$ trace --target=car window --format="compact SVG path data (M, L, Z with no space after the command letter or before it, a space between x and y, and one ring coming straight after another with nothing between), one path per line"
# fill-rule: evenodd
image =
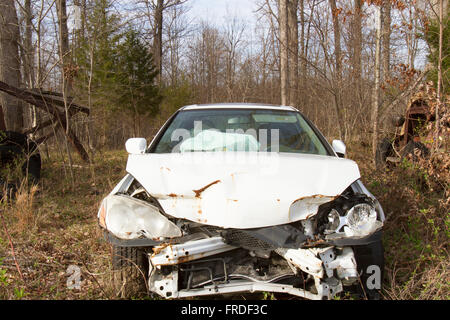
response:
M208 109L204 110L190 110L180 111L165 130L153 149L155 153L192 152L244 151L253 152L273 152L302 153L322 155L328 155L327 150L315 132L298 112L278 110L252 109Z

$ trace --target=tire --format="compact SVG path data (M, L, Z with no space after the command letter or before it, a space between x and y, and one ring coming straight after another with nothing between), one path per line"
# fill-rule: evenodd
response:
M3 145L17 145L22 147L22 148L26 146L27 142L27 136L23 134L18 132L10 131L4 131L0 133L0 144Z
M360 282L356 289L356 293L363 299L375 300L379 300L381 296L381 288L384 277L384 248L381 240L367 245L353 247L354 252L357 265L357 269L360 276Z
M387 157L391 156L394 154L392 144L387 138L384 138L378 145L377 147L375 160L377 169L378 168L384 168L386 165L386 161Z
M412 160L414 162L418 161L419 157L425 158L429 156L430 151L429 150L423 143L419 142L410 141L405 147L402 152L402 158L408 158ZM417 148L420 152L419 151L420 156L418 157L415 151Z
M36 184L40 180L41 168L41 158L39 154L33 154L29 159L27 163L26 161L22 167L22 171L25 177L26 176L27 176L30 182Z
M148 293L147 287L148 261L144 250L133 247L121 247L112 245L112 262L113 286L116 296L126 299L137 297Z
M22 172L24 176L28 176L31 183L36 183L40 180L41 164L41 158L36 145L33 141L29 140L26 135L17 132L9 131L5 131L0 134L0 159L3 164L13 163L17 158L22 157L26 160L22 167Z

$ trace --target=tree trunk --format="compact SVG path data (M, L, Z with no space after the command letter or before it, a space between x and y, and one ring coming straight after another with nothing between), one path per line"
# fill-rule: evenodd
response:
M34 53L32 41L32 35L33 27L32 20L33 14L32 16L31 0L25 0L24 4L25 26L24 45L23 43L24 53L23 57L24 73L24 81L27 82L29 88L31 89L35 87L34 60ZM35 106L29 105L28 121L26 127L37 127L37 111Z
M164 0L157 0L157 4L154 13L154 19L155 27L154 25L153 44L153 53L155 65L159 73L157 79L158 85L161 85L162 77L162 38L163 24L163 20Z
M435 150L439 149L439 137L440 125L439 108L442 101L443 100L441 96L442 94L442 76L443 42L443 27L444 23L443 19L444 15L443 13L444 9L444 5L443 0L440 0L439 5L439 41L438 64L438 75L437 92L437 96L438 102L435 109L435 119L436 117L435 126Z
M391 5L390 0L383 0L383 10L382 15L383 13L382 36L383 53L382 57L383 75L384 81L388 80L390 76L390 46L391 26L390 28L391 22Z
M306 96L305 92L306 82L306 75L307 71L306 56L305 35L305 22L304 5L304 1L306 0L299 0L300 27L300 55L301 63L300 61L301 69L301 92Z
M73 184L74 178L72 164L72 156L70 151L68 139L71 139L70 133L71 134L76 137L76 136L72 131L70 127L70 118L68 110L68 106L67 97L71 95L72 91L71 66L71 60L69 44L69 36L67 22L67 9L66 0L56 0L56 4L58 16L59 38L60 61L62 72L62 88L65 110L65 145L67 152L69 164L69 168Z
M341 92L342 88L342 64L341 41L339 19L339 12L337 8L335 0L329 0L332 15L334 35L335 59L335 66L334 87L335 103L336 113L338 120L338 126L340 139L344 141L344 136L343 132L344 126L344 120L342 116L343 107L342 102Z
M20 37L18 21L14 0L2 0L0 4L0 80L16 87L20 87L21 80L20 71L20 62L18 46L18 40ZM2 105L4 118L5 127L7 130L20 131L23 129L23 111L22 104L19 100L4 93L0 94L0 105Z
M69 72L70 64L71 56L70 58L69 37L67 22L67 12L66 0L58 0L56 1L58 16L59 37L60 53L60 60L62 68L62 73L63 77L62 82L63 91L69 96L72 90L72 85Z
M353 54L352 61L353 75L355 86L357 90L358 105L360 105L362 99L361 86L362 76L361 63L362 41L362 21L361 23L362 15L361 8L362 4L362 0L354 0L354 8L353 31Z
M287 7L287 0L279 0L279 17L280 43L279 47L280 53L280 69L281 91L281 104L285 105L289 104L289 97L288 90L289 86L288 57L288 30Z
M298 18L297 14L298 0L290 0L288 3L288 27L289 37L288 35L289 51L288 61L289 69L289 105L293 106L297 105L298 89L298 75L299 77L298 68L298 27Z
M380 86L380 76L381 44L381 34L382 20L381 7L376 6L376 42L375 65L375 75L373 92L372 103L372 121L373 125L372 148L372 153L374 161L375 161L378 142L378 118L379 108Z
M24 57L24 78L27 82L29 88L34 88L34 58L32 40L32 32L33 28L32 21L32 17L31 0L25 0L24 6L25 22L25 26L24 49L25 50Z

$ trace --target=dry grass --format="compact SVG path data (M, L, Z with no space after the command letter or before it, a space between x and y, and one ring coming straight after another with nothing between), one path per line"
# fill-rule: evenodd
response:
M106 195L125 173L126 152L108 152L97 156L96 165L92 168L78 160L77 165L73 167L75 182L71 181L69 170L62 160L56 154L44 161L41 182L36 186L29 187L22 184L15 198L2 203L2 215L13 243L16 257L23 275L23 282L15 265L7 235L3 228L0 232L0 299L110 299L115 297L110 281L112 276L110 264L110 249L98 227L96 216L100 200ZM79 267L81 272L81 289L68 289L67 282L70 275L66 270L72 265Z
M350 157L356 160L360 167L363 181L371 192L380 200L387 218L384 229L384 242L386 263L383 295L385 299L417 299L421 300L442 299L450 299L450 261L449 257L450 219L450 209L448 195L448 181L442 180L438 175L430 174L431 169L435 171L437 167L431 166L428 170L423 163L416 164L406 161L396 167L383 171L376 171L370 160L369 152L366 148L362 147L351 152Z

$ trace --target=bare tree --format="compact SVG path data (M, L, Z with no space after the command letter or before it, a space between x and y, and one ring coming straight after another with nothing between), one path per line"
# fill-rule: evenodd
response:
M384 80L389 79L390 69L390 48L391 26L391 0L383 0L383 13L382 11L383 16L382 35L382 58L383 76Z
M305 0L299 0L299 8L300 30L300 59L301 81L301 85L302 91L303 93L305 89L306 79L306 56L305 35Z
M341 40L341 31L340 27L339 18L340 11L336 5L336 0L329 0L332 16L334 35L334 52L335 60L334 83L334 93L336 113L338 120L339 125L338 126L340 139L344 140L344 135L343 131L344 127L343 122L344 120L342 116L343 107L341 94L342 84L342 63Z
M362 105L362 94L361 90L362 74L361 62L362 48L362 0L354 0L353 25L352 31L353 35L353 42L352 63L354 84L356 89L357 97L357 103L360 108Z
M166 11L165 27L167 36L166 65L165 70L166 68L170 81L170 85L174 87L177 86L182 74L183 68L183 63L185 59L183 59L183 50L185 47L187 37L191 32L190 22L185 18L188 8L181 6L174 6Z
M157 79L159 85L161 85L162 79L162 72L163 68L162 64L163 60L163 45L164 13L167 9L184 4L188 0L138 0L137 3L143 3L146 10L144 14L148 20L149 24L152 29L152 35L153 41L152 50L154 61L156 67L159 72Z
M288 36L289 50L288 62L289 68L289 105L297 105L298 89L298 75L299 77L298 68L299 55L298 44L298 0L290 0L287 4L288 24L288 28L289 32Z
M439 145L440 118L439 111L440 104L442 103L442 75L443 47L443 43L444 13L443 14L444 8L444 1L440 0L439 3L439 36L438 69L438 74L437 93L438 103L436 107L435 114L436 119L435 138L434 137L435 143L435 149L438 149Z
M35 67L34 58L33 33L33 13L31 5L31 0L26 0L24 5L25 13L26 24L25 28L24 47L26 60L24 69L25 71L25 78L28 82L29 88L35 88L35 74L34 69ZM37 127L38 115L36 107L33 105L29 107L30 113L30 120L31 127ZM34 136L34 134L31 135Z
M382 17L381 8L377 6L376 9L376 41L375 64L374 70L375 75L373 91L372 104L372 121L373 125L372 142L372 150L373 158L375 161L378 142L378 121L379 105L380 91L380 87L381 49L381 39Z
M72 85L70 81L70 60L71 60L69 44L69 35L67 23L67 9L66 0L56 0L56 6L58 15L59 43L59 53L61 65L62 73L62 80L63 92L71 94L70 93L72 90Z
M24 79L28 84L29 88L34 88L34 58L33 35L33 14L31 4L31 0L25 0L23 10L25 22L25 30L23 40L23 49L24 53L23 55L24 59L23 64L24 68Z
M216 102L224 99L227 94L222 94L224 82L220 77L225 74L226 66L224 54L226 50L224 40L219 30L206 22L202 22L198 33L190 40L189 51L187 54L189 67L188 73L195 89L197 90L198 103L207 103Z
M226 19L224 41L225 39L225 50L226 72L225 74L226 80L227 98L230 102L235 100L235 88L237 61L237 56L239 48L243 41L243 35L246 25L235 16Z
M279 22L280 42L280 70L281 92L281 104L285 105L289 104L289 76L288 57L289 53L288 46L288 23L287 4L287 0L278 0L278 18Z
M155 23L153 31L153 55L156 67L159 72L157 79L158 79L158 84L161 85L162 69L162 56L163 52L162 45L163 21L164 0L157 0L157 2L154 6L154 23Z
M20 63L18 44L20 36L17 13L15 7L14 0L2 0L0 3L0 80L19 88L21 84ZM23 111L22 104L19 100L4 93L0 94L0 104L2 104L5 123L6 130L21 131L23 128Z

